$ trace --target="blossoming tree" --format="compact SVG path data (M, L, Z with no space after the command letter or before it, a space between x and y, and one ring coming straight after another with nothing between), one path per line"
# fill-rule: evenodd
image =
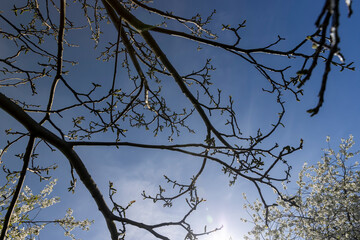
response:
M70 232L76 228L79 228L83 230L88 230L92 222L88 220L78 221L72 216L73 212L73 209L68 209L64 217L60 219L42 220L37 219L36 217L40 210L52 206L60 201L60 197L49 197L53 190L53 188L56 184L57 180L55 179L48 183L39 194L34 194L28 186L25 186L18 199L17 203L12 212L11 222L7 223L8 229L6 236L6 239L20 240L29 239L35 239L46 226L50 224L55 224L64 229L65 235L75 239L75 235ZM5 184L0 187L0 231L2 230L5 222L4 215L9 208L12 195L14 194L14 187L18 181L18 174L11 174L7 176Z
M252 221L255 225L253 229L245 239L252 239L251 236L255 239L328 239L359 239L360 233L360 213L359 209L360 201L360 176L359 163L352 158L360 152L353 152L349 149L355 144L352 135L347 139L342 139L338 152L331 148L326 149L321 161L314 165L309 166L305 163L299 175L297 183L298 189L295 195L289 196L293 200L292 204L279 199L276 205L269 207L267 211L262 208L262 204L258 201L253 204L248 203L245 207L251 211Z
M240 181L249 182L258 193L265 207L269 204L262 192L266 188L276 189L276 183L288 180L291 167L287 160L289 155L302 148L302 140L297 144L277 143L275 133L284 126L285 98L287 94L300 101L304 86L321 65L321 85L317 104L307 112L316 115L322 106L328 77L332 69L353 70L352 62L346 61L340 50L340 13L343 8L349 17L352 13L352 1L324 0L315 17L315 29L310 30L294 42L283 45L285 38L278 36L250 47L241 40L246 21L215 24L213 11L204 17L209 1L199 8L202 12L193 14L195 1L157 1L153 4L147 0L85 0L65 1L14 0L2 2L0 13L0 45L7 49L0 54L0 102L1 126L5 131L0 138L0 145L4 150L0 157L9 172L21 173L7 209L0 238L3 239L16 216L16 204L25 203L20 194L31 194L21 190L26 175L35 174L42 178L51 166L48 160L58 152L63 160L59 165L69 167L60 179L70 179L69 190L74 192L77 182L86 188L108 228L109 240L126 239L132 228L163 240L174 239L171 234L175 228L188 239L196 239L217 230L197 230L189 217L205 199L197 193L198 182L213 164L229 177L230 184ZM152 169L159 169L159 159L149 159L148 151L185 155L178 163L190 168L187 178L165 177L168 189L173 188L175 192L166 191L164 186L155 191L147 190L141 196L146 200L169 207L180 201L186 206L176 219L142 219L142 214L130 215L128 209L133 201L125 194L115 199L116 188L128 191L114 182L105 187L94 176L96 167L110 166L112 159L104 157L110 149L119 150L116 168L123 169L135 160L151 162ZM216 55L219 61L237 61L232 69L255 68L260 88L275 111L263 112L263 122L251 129L241 123L247 110L255 109L233 84L252 85L254 81L244 72L226 77L222 75L212 75L215 69L211 60ZM83 157L81 152L95 149L101 149L102 155L94 169L90 167L89 155ZM184 14L170 3L187 4L189 11ZM135 148L144 155L140 158L134 158L129 148ZM21 159L16 167L8 167L14 163L12 152ZM284 169L283 174L273 173L278 168ZM152 177L151 184L156 186L160 183ZM136 177L139 169L129 172ZM178 172L174 164L170 172ZM218 50L225 55L221 59Z

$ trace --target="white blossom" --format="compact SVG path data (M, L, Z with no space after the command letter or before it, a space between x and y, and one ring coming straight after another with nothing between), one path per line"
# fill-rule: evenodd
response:
M72 240L76 237L70 232L76 228L79 228L83 230L89 230L89 226L94 222L87 219L83 221L78 221L72 216L73 212L70 208L63 219L55 220L34 220L34 215L30 215L34 209L42 209L47 208L60 201L59 197L48 197L52 192L57 180L55 179L48 184L39 194L34 195L28 186L24 186L19 196L17 205L16 206L11 217L10 226L7 231L7 235L6 239L18 240L33 239L35 240L39 235L42 229L43 229L49 224L59 224L65 231L65 236L69 236ZM15 188L18 177L15 175L9 175L7 178L7 182L2 186L0 186L0 232L2 229L3 219L12 198L13 189Z
M251 210L250 215L255 226L244 239L277 239L281 240L296 239L309 239L313 240L332 239L342 239L347 240L354 239L358 239L360 232L360 213L359 209L360 201L360 171L357 162L351 159L360 152L351 152L350 149L354 144L353 135L346 139L342 139L337 153L332 149L326 149L323 157L321 161L314 165L309 166L305 164L299 174L299 178L297 182L298 189L294 198L297 206L293 205L286 201L277 200L277 206L269 207L268 222L266 226L266 214L265 210L259 208L260 204L259 201L247 204L247 211ZM331 140L328 136L327 141Z

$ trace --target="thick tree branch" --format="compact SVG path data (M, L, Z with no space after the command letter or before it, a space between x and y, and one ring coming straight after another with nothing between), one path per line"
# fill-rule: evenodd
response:
M144 39L155 54L161 61L171 74L183 93L188 98L195 108L199 114L208 129L210 129L219 140L223 144L231 149L232 147L222 136L212 124L208 117L201 106L198 101L186 86L182 78L175 68L168 59L155 40L148 31L149 25L143 23L134 16L121 5L118 1L114 0L106 0L109 5L127 22L137 30Z
M29 164L33 149L35 138L32 134L30 136L26 149L23 160L23 165L17 185L11 202L9 206L4 220L0 237L0 240L4 240L6 236L7 230L9 226L11 219L11 217L17 203L25 178L27 170Z
M54 146L62 152L74 168L79 176L81 180L88 190L92 196L96 203L99 209L103 215L107 223L108 228L110 232L112 240L118 240L118 235L115 223L110 218L112 214L105 201L101 193L96 184L87 170L81 159L68 143L51 132L47 129L43 127L34 120L16 104L14 103L2 93L0 93L0 107L20 123L29 131L32 136L40 138Z

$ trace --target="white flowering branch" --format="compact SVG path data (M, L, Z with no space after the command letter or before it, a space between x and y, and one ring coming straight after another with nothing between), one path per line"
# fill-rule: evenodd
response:
M342 139L338 152L330 148L326 150L324 156L321 161L314 165L309 166L305 164L299 175L297 183L298 189L294 195L289 196L296 202L296 206L279 198L277 204L268 208L269 212L267 215L260 200L253 203L248 203L245 207L249 211L254 227L244 239L252 239L248 236L252 236L256 239L275 239L279 240L298 239L331 239L352 240L357 239L360 235L360 214L359 210L360 200L360 170L358 161L352 161L352 158L359 154L359 151L353 153L350 149L355 143L352 136L347 139Z
M6 214L2 228L0 238L1 240L5 239L6 234L10 223L11 217L16 205L23 185L25 178L27 170L31 156L34 144L35 139L34 135L30 135L30 137L26 149L23 160L23 165L19 180L11 202Z

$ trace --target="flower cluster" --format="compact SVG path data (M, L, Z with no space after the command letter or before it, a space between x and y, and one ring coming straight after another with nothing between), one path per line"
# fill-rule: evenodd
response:
M57 224L59 224L65 231L65 236L68 236L72 238L72 240L76 240L75 236L70 232L72 231L76 228L80 228L82 230L88 231L90 226L94 221L89 221L88 219L81 221L77 221L72 214L73 214L73 210L69 208L66 213L66 214L63 219L56 220Z
M41 230L45 228L46 225L51 224L59 224L65 231L65 235L75 239L75 236L70 232L76 228L84 230L89 230L89 226L94 222L89 220L77 221L72 215L72 209L68 210L64 218L57 220L49 220L43 221L35 219L39 210L47 208L60 201L60 197L49 197L53 190L53 187L56 185L57 179L49 182L39 194L34 195L30 188L28 186L24 186L12 215L11 216L10 224L7 233L7 239L19 240L32 239L36 239L39 235ZM6 183L2 186L0 186L0 232L3 228L4 216L5 216L11 201L18 177L15 173L7 177Z
M352 158L360 152L351 152L351 148L355 143L351 135L348 139L342 139L337 153L332 148L326 149L321 161L314 165L310 166L304 164L303 168L299 174L299 178L297 182L298 189L295 195L287 197L294 199L295 204L283 201L279 198L276 206L269 207L267 216L260 202L250 203L246 204L245 208L250 209L252 221L255 225L253 229L248 234L245 239L308 239L357 239L360 235L360 213L359 209L360 201L360 176L359 163ZM327 138L327 142L331 139ZM268 218L266 222L266 215Z

